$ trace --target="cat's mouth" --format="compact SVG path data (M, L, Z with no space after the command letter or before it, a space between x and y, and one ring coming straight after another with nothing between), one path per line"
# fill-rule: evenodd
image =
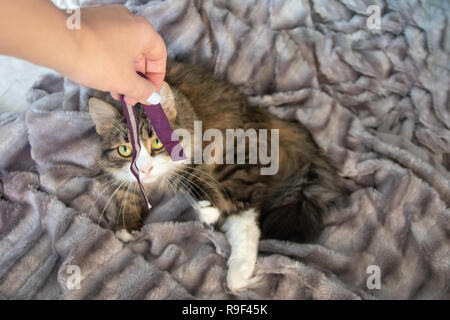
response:
M144 176L140 175L140 179L141 183L146 184L152 184L156 182L157 180L158 179L154 176L156 175L148 175Z

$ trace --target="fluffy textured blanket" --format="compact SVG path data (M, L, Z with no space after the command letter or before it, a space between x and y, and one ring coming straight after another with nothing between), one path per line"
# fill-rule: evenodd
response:
M131 0L124 2L131 10L148 18L164 37L171 57L204 65L240 87L252 104L267 107L282 118L301 121L309 128L318 143L334 161L344 175L353 182L350 205L326 216L326 229L316 244L299 244L269 240L261 242L256 274L261 279L252 287L235 295L227 291L224 278L229 247L223 235L202 225L182 197L164 199L153 209L136 241L126 244L117 239L108 226L108 219L116 210L97 179L98 138L87 110L88 96L103 96L56 76L45 77L30 93L31 109L24 114L1 114L0 119L0 165L1 173L0 202L0 297L35 299L177 299L181 298L346 299L376 298L409 299L450 298L450 165L449 54L450 48L449 3L445 1L383 0L296 0L248 1L203 0L146 1ZM380 30L367 28L367 7L376 4L381 12ZM81 4L121 2L97 0Z

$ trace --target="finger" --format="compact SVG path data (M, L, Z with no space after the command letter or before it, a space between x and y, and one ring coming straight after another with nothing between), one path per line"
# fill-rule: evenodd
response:
M134 64L135 70L140 72L145 73L145 58L141 57L134 61Z
M110 92L111 97L115 100L119 101L120 99L120 95L118 93L114 92Z
M146 73L147 78L153 83L154 83L156 87L160 90L164 81L165 75L166 74L154 73Z
M152 62L163 61L164 64L162 65L165 69L165 62L167 59L167 50L164 41L160 35L156 33L153 29L149 29L150 34L148 34L146 38L151 40L146 45L142 52L143 57Z
M155 60L151 60L147 59L146 68L145 72L148 79L155 84L156 87L160 89L163 83L165 77L166 69L166 60L165 58L163 59Z
M166 58L162 58L154 60L148 59L146 59L146 73L165 73L166 69Z
M155 85L151 81L144 78L139 75L133 71L133 75L130 77L130 81L127 81L127 90L124 91L124 94L130 99L134 99L142 103L147 104L156 104L160 102L160 97L158 93L159 91Z
M162 86L164 80L166 68L166 62L164 59L152 61L144 58L139 58L134 61L134 66L136 70L141 72L145 74L148 79L160 90Z
M124 99L125 103L128 105L134 106L138 101L135 99L131 97L127 96L125 96Z
M141 72L145 74L148 79L156 86L159 91L162 86L164 80L166 69L166 61L163 59L152 61L148 59L140 58L134 61L134 66L136 70Z

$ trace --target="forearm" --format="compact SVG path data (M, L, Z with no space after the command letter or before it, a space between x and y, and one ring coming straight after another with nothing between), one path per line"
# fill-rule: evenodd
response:
M57 8L48 0L0 0L0 54L12 55L55 70L62 73L66 73L69 66L73 67L76 62L76 58L79 45L78 41L80 31L68 29L66 25L67 16L62 11Z
M0 0L0 54L15 56L55 70L69 79L87 87L112 92L114 97L119 98L119 93L124 95L126 103L134 105L137 101L148 103L148 98L159 91L164 80L167 54L164 41L145 18L135 15L122 5L112 5L85 7L80 10L80 29L72 29L67 26L68 15L54 6L49 0ZM136 71L144 72L150 81L139 76Z

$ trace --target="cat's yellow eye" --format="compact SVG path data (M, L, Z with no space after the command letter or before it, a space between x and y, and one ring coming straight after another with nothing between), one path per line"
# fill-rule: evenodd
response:
M131 146L126 145L122 145L118 147L118 151L120 155L124 157L128 157L131 156L132 152L132 150Z
M163 146L162 142L158 139L160 138L157 138L153 140L151 146L153 151L154 150L160 150Z

